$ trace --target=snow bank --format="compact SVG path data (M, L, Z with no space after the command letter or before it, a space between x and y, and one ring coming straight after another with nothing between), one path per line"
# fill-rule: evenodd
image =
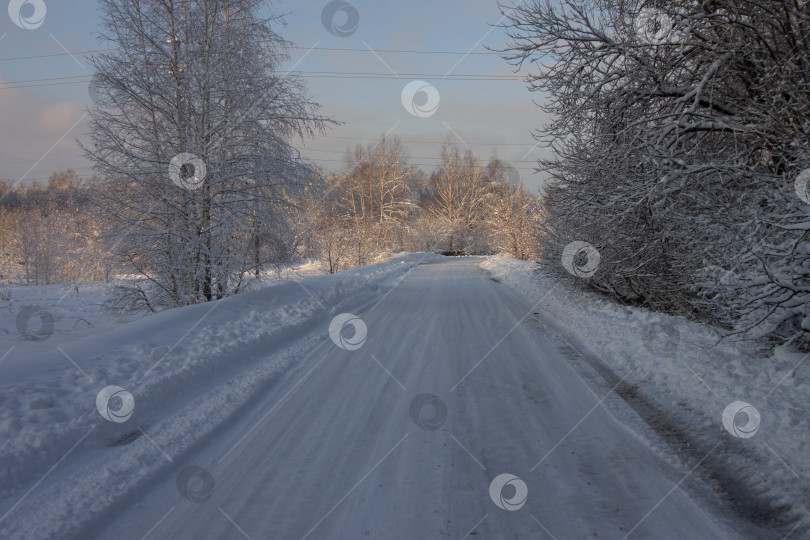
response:
M329 338L326 328L334 314L361 308L377 301L408 271L425 258L425 254L404 254L390 261L329 276L316 276L240 295L217 302L169 310L30 359L47 370L15 370L14 382L0 382L0 484L4 498L0 503L0 536L5 537L48 537L78 534L83 526L145 482L176 457L188 451L311 348ZM107 422L96 409L97 394L108 385L118 386L133 394L135 406L131 417L123 423ZM71 460L60 467L70 477L51 488L39 489L16 506L30 485L68 454Z
M805 355L781 349L772 358L761 358L747 350L744 343L722 340L716 329L678 317L663 315L642 309L622 306L604 296L584 291L546 275L536 264L500 255L485 260L480 266L495 278L513 287L536 305L536 317L559 332L572 347L583 351L610 369L627 383L638 386L638 391L672 415L674 423L709 450L715 449L722 459L744 482L748 490L769 500L771 509L779 509L797 532L810 526L810 389L810 362ZM723 412L735 401L752 405L760 414L759 428L749 437L734 437L723 425Z

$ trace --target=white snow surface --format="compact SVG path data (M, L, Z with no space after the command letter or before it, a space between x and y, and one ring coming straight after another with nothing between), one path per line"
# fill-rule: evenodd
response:
M699 479L591 366L566 353L570 346L605 363L704 438L724 440L749 451L724 454L745 475L766 477L768 496L790 504L792 513L802 518L802 487L807 484L807 380L803 371L762 367L801 360L791 355L761 363L727 344L711 348L715 336L704 326L620 306L535 274L534 265L506 257L450 259L430 254L404 254L382 263L329 276L312 276L208 304L178 308L123 325L101 321L84 335L58 330L46 340L30 342L11 332L1 347L0 378L0 538L458 538L478 534L486 538L781 538L785 531L745 520ZM753 403L762 413L762 426L754 438L734 439L719 422L723 408L735 399ZM122 423L106 421L96 409L96 395L109 384L122 387L134 397L134 414ZM330 322L340 313L356 314L369 333L357 349L341 348L329 337ZM658 323L679 329L675 359L661 360L649 331ZM56 322L93 316L93 308L76 299L75 311L56 312ZM506 472L520 479L501 490L506 504L490 496L491 482ZM523 505L508 511L508 500L520 494L521 481L529 492ZM206 474L182 483L188 466L200 467Z
M93 466L77 475L69 490L60 484L51 499L58 505L67 505L78 526L92 518L94 513L120 498L161 467L169 451L180 455L223 421L258 390L289 367L289 359L310 344L296 339L321 327L336 310L360 306L377 297L382 289L426 257L422 254L397 257L388 262L331 276L317 276L266 288L215 302L165 311L81 340L63 322L76 315L102 320L101 329L115 324L98 311L98 302L70 301L70 293L58 304L45 298L48 291L62 296L68 287L39 288L34 300L55 315L55 332L44 340L30 341L12 331L8 343L0 343L5 356L0 366L0 497L0 536L20 518L19 537L30 537L30 518L19 507L31 500L21 497L55 463L74 455L76 444L88 450L110 447L152 425L156 431L150 437L161 445L141 448L143 441L121 447L123 451L110 461L110 466ZM120 386L135 396L135 408L132 417L122 424L105 421L96 409L96 394L108 385ZM70 518L50 507L36 523L46 537L69 535L75 530ZM84 297L100 300L100 284L94 294Z
M722 459L756 492L774 507L787 506L786 519L799 521L787 528L797 536L810 525L810 368L809 356L783 346L768 358L759 357L750 343L721 338L723 334L709 326L639 308L623 306L599 294L585 291L569 282L560 282L548 276L537 264L501 255L486 259L480 266L493 276L516 289L533 304L541 319L558 330L566 342L596 358L626 382L637 385L643 394L666 410L680 428L710 449L720 442L724 443ZM723 426L722 415L726 407L736 401L752 404L760 414L760 426L753 437L734 439Z

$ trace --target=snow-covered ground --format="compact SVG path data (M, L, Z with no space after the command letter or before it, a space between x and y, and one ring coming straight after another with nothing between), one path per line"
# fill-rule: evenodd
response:
M777 370L725 343L712 348L715 337L706 327L625 308L535 274L534 265L505 257L450 259L435 255L404 254L378 264L333 275L298 276L218 302L174 309L120 326L96 310L102 290L80 285L79 294L57 309L53 298L68 289L13 291L17 308L38 303L54 315L54 332L41 341L21 338L9 313L0 322L10 327L0 366L0 538L426 538L473 535L492 538L780 538L792 529L746 518L740 502L769 501L763 517L800 518L807 475L807 371ZM724 429L720 414L732 401L747 401L761 411L761 426L753 438L735 438ZM731 505L716 490L729 490L728 475L745 479ZM667 413L656 425L647 414L657 406ZM732 474L700 477L726 464ZM791 538L808 534L799 520ZM74 328L73 318L92 323ZM800 361L784 354L777 362Z
M740 501L748 510L761 512L764 519L800 520L787 527L795 529L791 538L798 538L810 524L810 364L807 355L781 348L770 358L760 358L748 343L723 339L715 329L683 319L620 305L598 294L581 291L571 282L558 282L547 276L536 264L504 256L488 258L481 266L494 277L513 287L536 305L537 317L560 334L560 339L602 363L626 383L638 386L637 392L667 413L667 428L686 432L680 439L697 446L690 451L698 461L711 452L707 461L711 466L725 469L714 472L717 481L733 492L728 496L744 499L756 493L757 500ZM736 401L753 406L759 419L757 426L733 436L723 425L723 412ZM736 423L747 424L745 413Z
M208 406L198 410L196 421L184 416L182 425L166 428L174 440L163 445L180 453L217 425L213 418L226 416L287 366L288 358L307 344L298 344L270 362L248 369L269 351L277 351L320 324L330 312L342 306L362 305L391 279L402 274L425 255L404 255L384 263L331 276L316 276L317 268L313 263L286 273L280 283L276 276L263 276L262 283L270 286L217 302L170 310L123 325L101 309L105 284L80 284L78 296L72 286L34 287L6 287L10 297L4 304L2 324L7 328L0 340L0 495L0 531L8 525L25 489L35 487L37 478L81 444L83 448L102 448L133 436L132 425L145 427L181 409L198 397ZM137 407L128 423L106 422L99 414L95 401L101 389L113 384L137 396ZM137 464L129 463L133 467L116 479L121 482L108 498L127 492L152 470L147 466L136 472ZM38 306L28 325L18 330L16 318L28 306ZM229 380L226 392L206 394L213 384L238 373L241 377ZM99 479L86 475L74 489L93 492ZM61 530L60 517L53 516L56 530ZM74 327L74 319L89 322ZM98 469L102 478L113 473Z
M53 366L43 364L46 353L73 342L106 332L143 315L115 314L102 309L106 291L111 285L127 282L126 278L111 283L92 282L69 285L38 286L0 285L0 372L0 384L13 382L17 376L26 377L33 371L66 367L67 357ZM248 290L254 290L325 273L317 261L311 260L296 265L284 267L280 271L270 270L257 277L249 276L246 280Z

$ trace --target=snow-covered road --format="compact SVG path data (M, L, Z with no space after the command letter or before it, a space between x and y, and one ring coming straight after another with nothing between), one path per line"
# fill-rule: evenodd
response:
M186 455L174 456L161 481L148 484L136 497L114 508L85 536L95 538L404 538L583 538L763 538L763 531L743 521L686 469L661 456L649 442L650 430L597 375L571 363L533 321L533 306L506 285L490 280L473 259L426 263L414 269L380 302L354 312L367 326L367 340L356 350L338 348L323 328L323 340L234 417ZM500 491L492 481L504 473L513 475Z

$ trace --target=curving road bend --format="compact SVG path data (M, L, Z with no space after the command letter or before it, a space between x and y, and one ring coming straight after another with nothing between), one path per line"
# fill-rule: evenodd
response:
M661 456L645 424L598 378L571 364L532 320L533 307L511 289L489 279L472 258L419 265L377 305L355 314L367 325L367 340L356 350L340 349L328 336L290 371L192 454L175 459L165 479L144 489L136 500L118 510L87 535L93 538L286 538L336 539L521 538L680 539L762 537L762 532L738 517L685 469ZM193 464L209 472L186 480L188 499L178 492L178 473Z

